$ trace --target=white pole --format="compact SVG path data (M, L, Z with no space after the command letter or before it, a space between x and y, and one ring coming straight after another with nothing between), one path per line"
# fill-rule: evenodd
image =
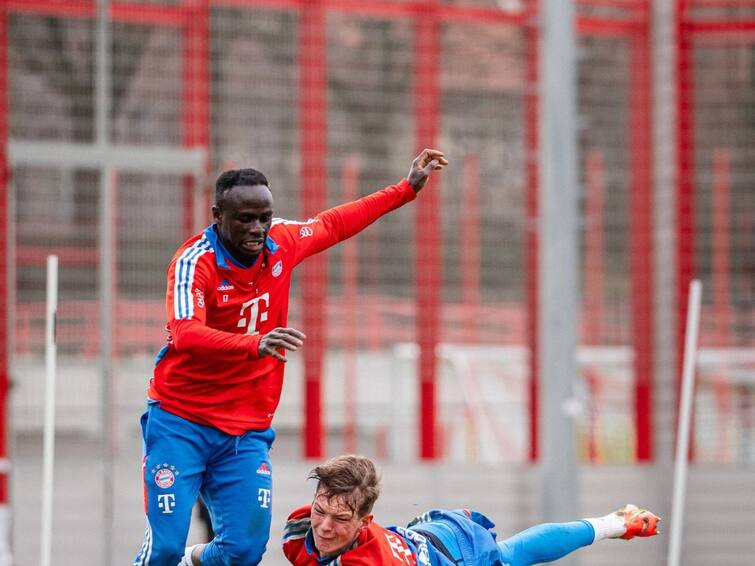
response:
M685 493L693 398L695 370L697 355L697 344L701 299L701 284L699 280L693 280L690 285L685 336L685 345L683 365L681 398L679 408L679 419L677 433L673 493L671 517L671 530L668 557L668 566L679 566L680 562L681 541L685 498Z
M54 446L55 440L55 402L56 380L56 315L58 299L58 257L50 254L47 258L46 316L45 349L46 373L44 420L43 456L42 501L40 560L40 566L50 566L51 560L51 541L53 517Z

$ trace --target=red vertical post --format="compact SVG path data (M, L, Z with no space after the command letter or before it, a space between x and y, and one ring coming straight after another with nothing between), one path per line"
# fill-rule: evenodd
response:
M9 503L8 480L8 405L10 356L8 350L10 340L8 332L9 308L8 300L10 291L6 287L5 283L8 279L9 268L7 260L9 256L7 248L0 255L0 509L5 508ZM10 176L7 149L9 133L8 80L8 19L7 2L3 0L0 3L0 237L7 247L9 240L7 236L8 228L9 198L8 193ZM0 541L0 548L7 546L10 541ZM6 532L0 532L0 536L6 536Z
M327 60L325 31L326 21L325 10L320 0L313 0L303 5L300 13L299 44L300 99L299 124L301 135L301 201L303 214L311 216L326 208L327 182L326 169L327 147ZM305 262L302 290L303 322L308 339L304 349L305 411L304 454L305 458L320 458L323 454L323 429L321 417L321 375L325 346L326 320L325 305L327 297L327 263L324 255L318 254Z
M730 291L731 287L730 275L731 271L730 258L730 189L731 185L730 172L730 157L728 148L719 148L713 154L713 191L712 198L713 220L713 241L712 245L713 265L713 292L716 347L725 348L731 346L731 334L732 312ZM716 436L717 440L716 460L723 462L728 461L731 453L730 444L726 438L727 424L723 417L731 414L731 393L734 388L729 381L725 367L717 369L713 384L716 409L720 416L717 422Z
M687 26L691 0L677 0L676 5L677 31L677 164L677 215L676 232L677 278L676 307L677 316L676 325L677 362L676 366L677 384L677 413L680 396L688 293L690 284L696 271L695 252L696 232L694 222L695 215L694 188L694 109L693 38ZM694 435L690 447L690 456L694 450Z
M654 284L653 261L653 195L651 145L651 93L650 20L648 3L644 3L637 14L643 19L641 27L632 36L631 41L629 130L630 134L630 262L632 321L632 338L634 351L636 459L640 462L650 462L653 457L653 416L654 331L653 308Z
M602 335L603 310L605 303L604 276L605 272L604 261L604 194L605 190L604 161L602 152L598 150L589 150L586 155L586 193L585 211L586 223L584 243L585 247L584 278L585 291L584 296L584 339L586 344L595 345L600 343Z
M730 288L730 278L731 268L729 255L730 251L730 158L728 149L720 148L714 152L713 169L713 193L712 197L713 219L713 243L712 247L713 261L713 294L716 329L716 344L720 347L726 347L731 345L731 324L732 318Z
M357 310L358 306L357 292L358 280L358 238L352 238L342 243L342 280L344 317L343 321L344 329L344 340L343 344L344 358L344 402L345 410L344 421L343 448L345 453L356 453L358 444L356 420L357 416L357 398L356 383L357 379L356 362L356 352L358 344ZM359 171L356 159L352 157L345 160L342 169L342 202L350 202L358 199L358 191Z
M419 347L420 457L424 460L434 460L439 456L436 416L436 348L439 341L440 327L440 306L442 295L441 221L440 206L441 189L439 176L434 176L416 203L416 297L417 305L416 334ZM419 151L426 147L435 147L438 137L440 113L440 59L441 55L440 24L436 11L439 3L435 0L428 0L417 13L415 21L414 48L414 93L416 144Z
M605 304L604 291L604 217L605 171L603 153L598 150L589 150L586 155L586 193L585 212L586 222L584 243L585 249L584 272L584 283L585 289L583 305L584 343L591 345L598 345L602 337L603 309ZM589 427L587 443L588 460L592 463L597 461L599 457L598 416L599 396L601 392L601 374L598 367L587 367L584 376L587 386L589 402Z
M478 155L466 155L464 163L463 181L464 179L461 224L461 241L465 250L459 253L462 289L462 299L465 327L464 339L474 343L479 340L480 290L480 210L479 202L480 182L480 159Z
M370 297L363 303L367 306L366 321L367 327L366 331L368 346L373 351L378 350L381 346L383 334L383 319L379 311L380 305L380 256L380 222L371 225L363 237L365 256L372 259L366 263L365 287L370 290Z
M182 76L181 135L183 148L209 148L210 109L210 75L209 0L183 0L190 11L190 15L185 20L183 31L182 62ZM194 232L195 183L200 181L186 174L182 179L182 196L183 208L182 231L186 238Z
M538 23L539 19L539 0L528 0L526 6L527 21L525 30L526 54L524 113L525 173L526 178L524 254L526 317L526 341L528 353L529 427L529 461L536 462L539 454L538 436L539 399L539 301L538 297L539 281L538 267L539 249L539 143L539 69L540 29Z

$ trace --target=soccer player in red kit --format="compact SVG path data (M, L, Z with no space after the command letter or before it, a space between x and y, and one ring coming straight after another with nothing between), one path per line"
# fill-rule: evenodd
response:
M276 434L270 425L280 398L286 351L295 351L304 344L305 333L286 326L292 269L306 258L356 234L383 215L415 199L433 170L441 170L448 163L442 151L426 149L413 161L407 178L361 199L328 210L303 223L273 218L273 195L265 175L253 169L229 170L218 177L212 214L214 223L184 243L171 259L167 276L167 343L158 355L148 391L148 408L141 420L144 440L143 480L147 523L144 542L134 562L135 566L175 566L179 563L192 566L243 566L259 564L269 537L272 495L272 468L268 453ZM208 507L216 536L210 543L184 550L193 505L199 493Z

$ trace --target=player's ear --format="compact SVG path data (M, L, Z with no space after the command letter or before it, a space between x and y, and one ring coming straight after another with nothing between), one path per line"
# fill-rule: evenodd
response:
M361 519L360 524L360 530L362 530L366 528L372 523L373 519L373 514L369 514L367 515Z
M215 222L219 222L221 219L221 212L219 206L216 204L212 205L211 210L212 216Z

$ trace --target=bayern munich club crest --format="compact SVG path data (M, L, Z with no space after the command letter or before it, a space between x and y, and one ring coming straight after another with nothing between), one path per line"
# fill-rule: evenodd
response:
M281 260L280 260L273 266L272 270L272 274L274 278L280 276L283 270L283 265Z
M163 489L166 489L170 487L175 483L176 477L180 472L172 465L166 463L158 465L150 471L154 476L154 480L157 486Z

